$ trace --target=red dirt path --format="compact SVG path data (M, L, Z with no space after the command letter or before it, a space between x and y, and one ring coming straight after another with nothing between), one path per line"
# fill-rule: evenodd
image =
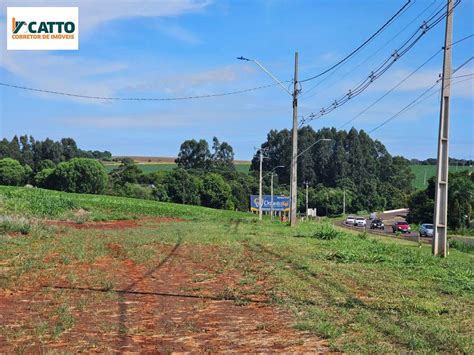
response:
M140 226L142 222L151 222L154 224L174 222L180 222L185 221L179 218L163 217L155 217L153 218L146 218L138 220L124 220L102 221L96 221L80 223L74 221L64 220L46 220L42 222L48 225L60 226L64 226L71 227L77 229L96 229L113 230L117 230L129 228L136 228Z
M225 268L218 256L222 254L222 249L210 246L183 245L179 243L173 246L159 245L157 250L163 258L152 267L145 267L123 257L124 253L118 244L109 245L112 255L96 260L93 264L78 263L71 265L62 265L55 280L44 278L36 281L29 290L17 291L4 290L0 295L0 324L10 332L8 337L0 335L0 354L14 351L43 352L50 350L76 352L156 352L164 353L189 351L224 352L327 352L327 344L313 335L294 330L291 326L291 318L289 314L268 303L265 280L258 280L251 285L239 283L242 276L238 270ZM41 337L41 325L49 324L52 329L61 319L57 309L67 304L74 319L72 327L61 333L55 338ZM98 286L96 280L91 276L102 272L114 277L115 283L110 291ZM71 281L66 275L73 270L78 277L76 281Z

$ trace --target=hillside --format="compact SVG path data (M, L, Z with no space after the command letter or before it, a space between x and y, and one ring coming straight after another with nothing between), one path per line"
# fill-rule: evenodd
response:
M474 325L472 256L452 249L449 259L431 258L429 246L347 232L323 223L300 223L296 229L268 220L258 223L252 214L108 196L70 194L38 189L0 187L1 239L0 267L1 275L0 311L3 317L0 329L0 352L15 350L29 352L39 349L43 351L151 352L157 344L168 351L188 351L198 348L213 352L275 352L341 351L348 352L422 352L473 353L474 347L471 331Z

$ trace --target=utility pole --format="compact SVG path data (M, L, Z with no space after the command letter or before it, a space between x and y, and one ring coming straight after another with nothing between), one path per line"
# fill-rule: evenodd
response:
M263 198L262 194L263 186L262 188L263 178L262 172L263 158L263 149L260 149L260 156L259 169L260 167L259 176L259 220L262 220L262 214Z
M297 200L297 167L298 145L298 126L297 107L298 85L298 52L295 52L294 84L293 97L293 117L292 140L292 148L291 171L291 180L290 185L291 189L290 212L290 224L292 227L296 226L297 220L296 216Z
M447 13L446 19L444 53L440 109L439 133L438 140L437 165L434 216L434 232L432 244L432 255L446 257L447 255L447 216L448 194L448 182L449 160L448 146L449 128L449 117L450 87L452 71L451 61L452 55L452 28L454 0L447 0L447 5L446 9Z
M273 178L274 174L275 173L271 172L271 207L270 205L271 211L271 220L273 220L273 212L274 214L273 207Z
M344 188L343 193L343 215L345 215L346 205L346 192Z
M306 187L306 217L308 220L308 188L309 184L307 180L305 183Z

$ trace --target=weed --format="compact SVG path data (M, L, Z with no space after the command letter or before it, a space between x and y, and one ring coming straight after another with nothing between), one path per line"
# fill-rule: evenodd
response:
M459 240L453 239L449 241L449 247L460 251L465 253L474 254L474 244Z

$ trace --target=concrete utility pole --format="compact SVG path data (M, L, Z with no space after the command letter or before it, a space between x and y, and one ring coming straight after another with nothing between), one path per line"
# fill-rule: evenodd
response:
M452 71L451 61L452 55L452 28L454 0L447 0L447 5L446 9L447 13L446 19L445 38L443 67L440 110L439 132L438 141L437 166L434 215L434 232L432 244L432 251L433 255L447 257L447 216L448 194L448 181L449 159L448 147L449 127L450 86Z
M297 167L298 145L298 126L297 107L298 85L298 52L295 52L294 84L293 97L293 117L292 140L292 148L291 171L291 180L290 184L291 188L290 213L290 224L292 227L296 226L297 220L296 216L297 200Z
M309 184L307 180L305 183L306 187L306 218L308 218L308 188Z
M263 149L260 149L260 155L259 170L260 168L259 175L259 220L262 220L262 214L263 198L262 194L263 186L262 187L263 179L262 171L263 159Z
M274 202L273 199L274 194L273 191L273 181L274 173L272 170L271 175L271 207L270 205L271 209L271 220L273 220L274 209L273 202Z
M346 192L344 188L343 193L343 215L345 215L346 207Z

